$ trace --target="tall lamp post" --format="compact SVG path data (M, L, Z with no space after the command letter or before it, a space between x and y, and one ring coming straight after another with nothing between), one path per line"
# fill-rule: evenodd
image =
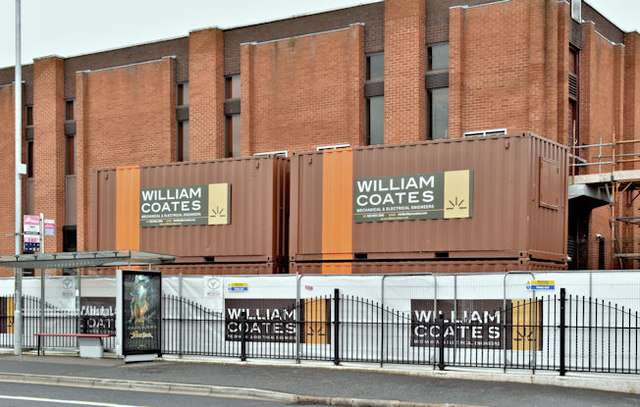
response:
M15 41L16 47L15 80L15 164L15 255L21 254L22 220L22 193L21 176L26 173L25 165L22 162L22 85L21 58L21 0L15 0ZM23 330L22 315L22 268L14 268L15 286L15 294L14 299L15 303L14 320L14 355L22 356L22 334Z

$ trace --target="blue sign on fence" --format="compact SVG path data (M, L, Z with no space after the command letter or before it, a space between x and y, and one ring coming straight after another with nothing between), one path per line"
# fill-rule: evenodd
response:
M528 281L526 287L529 290L555 290L555 281L553 280L531 280L533 281Z
M228 290L232 292L237 291L248 291L248 283L231 283L229 284L228 285Z

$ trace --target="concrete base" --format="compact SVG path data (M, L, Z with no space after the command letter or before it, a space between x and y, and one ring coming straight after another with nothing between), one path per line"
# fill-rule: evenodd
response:
M80 357L85 358L103 358L103 346L101 338L85 337L78 337L78 342L80 350Z
M154 361L157 356L157 354L141 354L139 355L126 355L124 358L125 363L143 362L147 362Z

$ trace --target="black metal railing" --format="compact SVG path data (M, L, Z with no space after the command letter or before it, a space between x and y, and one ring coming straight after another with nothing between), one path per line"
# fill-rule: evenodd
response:
M490 300L411 300L411 311L397 310L373 300L342 294L337 290L331 296L297 299L252 300L244 299L225 303L224 311L211 309L195 301L176 296L163 295L162 354L215 356L248 359L257 358L328 361L337 364L348 362L425 365L441 369L453 367L543 370L558 371L562 376L567 372L582 372L638 374L640 322L638 312L608 301L569 295L562 288L559 295L538 296L530 299ZM38 346L34 334L41 331L42 322L47 333L75 333L81 324L77 312L57 309L49 304L45 305L45 318L41 323L39 298L24 296L24 342L26 348ZM0 297L0 347L13 347L13 297ZM42 346L57 348L76 347L75 339L51 337ZM115 338L105 341L105 350L114 349Z
M34 333L45 333L74 334L80 332L85 324L86 317L80 317L76 310L61 309L45 301L44 306L44 318L41 318L42 310L41 298L26 295L22 297L23 333L23 349L45 348L56 349L77 348L77 339L73 337L51 336L40 338L40 345ZM14 346L14 317L15 301L13 296L0 297L0 348L10 348ZM105 350L111 351L115 349L115 338L106 338L103 340ZM91 333L106 333L115 334L115 329L93 329Z

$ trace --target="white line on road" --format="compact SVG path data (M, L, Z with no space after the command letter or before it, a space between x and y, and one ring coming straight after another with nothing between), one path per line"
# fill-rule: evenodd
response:
M95 402L88 401L66 400L44 398L32 397L16 396L0 395L0 399L18 400L29 401L34 401L46 403L70 404L77 405L95 406L108 407L144 407L142 406L126 405L109 403Z

